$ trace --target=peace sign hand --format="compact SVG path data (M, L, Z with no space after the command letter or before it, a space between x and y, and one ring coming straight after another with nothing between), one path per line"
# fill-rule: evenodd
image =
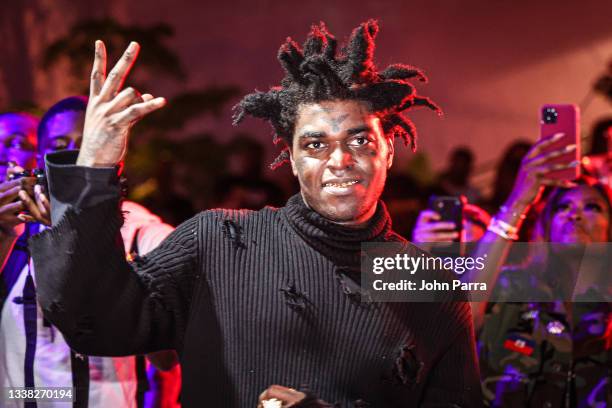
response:
M146 115L164 106L166 102L164 98L160 97L155 98L149 94L140 95L134 88L129 87L121 90L123 84L129 72L137 57L140 47L136 42L132 42L106 78L106 65L107 61L105 44L101 41L95 41L95 55L91 77L89 101L86 112L83 137L81 148L76 165L92 167L113 167L124 159L127 149L128 136L130 127Z

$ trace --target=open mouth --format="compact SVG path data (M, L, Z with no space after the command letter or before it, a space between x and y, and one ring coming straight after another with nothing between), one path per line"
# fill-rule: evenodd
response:
M324 183L323 185L324 189L325 187L340 188L344 188L349 187L358 183L359 183L359 180L350 180L352 181L340 182L332 182Z
M338 180L326 182L322 184L322 190L327 194L337 196L342 196L351 195L355 193L358 187L362 182L362 180L356 180L347 179L343 180Z

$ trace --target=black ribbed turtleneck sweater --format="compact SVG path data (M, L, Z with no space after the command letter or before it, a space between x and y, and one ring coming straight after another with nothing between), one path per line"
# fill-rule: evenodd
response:
M320 399L342 407L479 407L481 402L469 307L464 302L424 303L362 304L354 290L361 241L403 241L392 231L389 215L381 201L373 218L362 229L338 226L306 207L300 195L293 196L282 209L267 208L257 211L206 210L183 224L152 253L128 265L118 235L122 221L118 208L118 186L111 170L82 168L66 164L62 155L48 162L50 190L54 205L54 227L32 239L31 247L36 269L39 300L47 318L61 330L69 344L79 352L94 355L127 355L172 348L179 351L183 374L182 407L256 407L258 395L273 383L309 391ZM407 243L409 252L419 251Z

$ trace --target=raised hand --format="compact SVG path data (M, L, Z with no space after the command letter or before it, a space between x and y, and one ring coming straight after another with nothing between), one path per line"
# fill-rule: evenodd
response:
M20 215L21 218L28 222L34 222L36 221L48 226L51 226L51 216L50 203L45 194L41 185L35 185L33 190L34 194L34 199L24 190L19 191L19 197L25 208L30 213Z
M512 193L510 195L509 202L518 205L527 206L539 199L544 186L570 186L573 182L553 179L547 177L551 172L570 168L578 166L579 162L572 162L568 164L559 164L554 162L553 159L576 150L576 145L569 145L553 151L546 151L547 147L561 139L565 135L562 133L558 133L550 137L538 141L525 156L521 164Z
M77 165L92 167L113 167L124 159L127 149L128 134L132 125L151 112L163 107L166 101L163 97L154 98L149 94L140 95L134 88L129 87L121 90L124 82L137 57L140 47L136 42L132 42L107 77L106 72L107 59L105 46L102 41L95 41L95 56L91 76L89 101L86 113L83 137Z
M18 236L21 232L18 226L23 223L32 220L25 214L20 214L25 208L24 203L19 198L20 192L24 191L32 190L35 182L34 178L30 177L6 181L0 184L0 232L6 236Z
M9 181L19 187L16 194L11 195L17 196L21 205L21 210L26 211L12 217L8 214L6 214L8 220L16 218L21 222L40 222L48 226L51 225L51 218L50 203L43 190L43 186L36 183L36 177L21 177ZM16 175L24 172L24 168L11 164L7 172L7 178L11 179ZM11 185L7 183L0 185L0 191L4 185Z
M446 221L441 221L441 216L436 212L427 208L419 214L413 233L413 242L418 243L452 242L459 237L458 226L452 222Z
M272 385L260 394L257 408L290 407L295 406L301 402L306 396L304 393L294 390L294 389L278 385Z

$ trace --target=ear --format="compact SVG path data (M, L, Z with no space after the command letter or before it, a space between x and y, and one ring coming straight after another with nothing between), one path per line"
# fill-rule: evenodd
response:
M292 171L293 174L296 178L298 175L297 169L293 156L293 154L291 146L288 150L289 154L289 158Z
M394 153L394 136L386 137L388 146L387 159L387 169L390 169L393 163Z

